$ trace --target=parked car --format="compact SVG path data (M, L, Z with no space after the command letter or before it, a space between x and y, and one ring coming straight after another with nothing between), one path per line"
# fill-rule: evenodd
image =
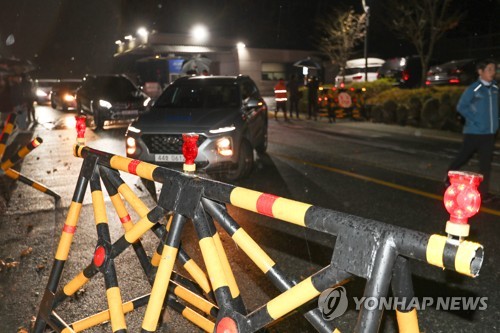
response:
M76 90L80 87L82 83L82 79L64 79L60 80L53 85L50 93L51 107L55 109L60 109L64 111L72 109L76 109Z
M33 83L33 91L37 104L46 104L46 105L50 104L50 94L52 87L57 81L57 79L35 79Z
M460 60L454 60L430 68L427 74L426 85L467 85L475 81L478 76L476 68L477 59L464 59Z
M413 88L420 85L422 77L422 66L420 57L416 56L408 56L406 57L398 57L387 59L382 66L378 70L377 75L377 79L384 78L394 79L395 84L403 88Z
M360 58L358 59L353 59L346 62L346 66L342 75L342 72L337 75L335 79L336 86L340 86L342 82L344 83L361 82L365 81L365 58ZM367 58L367 81L371 82L377 80L377 71L384 63L384 59L375 58Z
M151 107L150 112L142 116L130 125L126 134L126 152L128 157L171 167L181 167L184 160L182 153L182 133L197 133L199 137L198 142L198 154L195 161L197 169L229 180L233 180L247 176L252 169L254 158L254 149L259 153L264 153L267 148L268 123L267 106L254 82L247 76L193 76L179 78L169 85Z
M97 129L102 129L106 122L114 122L125 121L130 122L134 120L140 115L147 111L147 105L150 99L129 79L123 75L88 75L84 77L81 87L77 91L76 99L78 112L87 116L87 126Z

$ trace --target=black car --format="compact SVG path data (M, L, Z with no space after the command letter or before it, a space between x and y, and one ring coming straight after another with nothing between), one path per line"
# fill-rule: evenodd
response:
M475 81L478 76L476 68L477 59L463 59L461 60L455 60L431 67L427 74L426 85L468 85Z
M52 86L58 81L55 79L35 79L33 83L33 93L35 97L35 101L40 105L45 104L47 105L50 104L50 92L52 88Z
M80 87L82 83L82 79L63 79L53 84L52 89L50 93L51 107L55 109L60 109L66 111L72 109L76 109L76 90Z
M83 80L82 85L77 91L76 101L79 113L86 115L88 121L87 126L98 129L102 129L106 121L125 121L130 122L134 120L140 115L146 112L149 99L130 79L123 75L87 75Z
M406 57L398 57L387 59L383 65L379 68L377 78L389 78L394 80L395 84L403 88L412 88L417 87L420 85L422 77L422 67L420 57L416 56L408 56Z
M258 153L264 153L267 148L267 138L268 112L267 107L254 82L247 76L204 76L182 77L170 84L153 104L149 112L130 125L126 134L126 151L128 157L180 169L184 160L182 153L182 133L195 133L199 135L198 143L198 154L195 162L198 170L230 180L246 177L252 169L255 149Z

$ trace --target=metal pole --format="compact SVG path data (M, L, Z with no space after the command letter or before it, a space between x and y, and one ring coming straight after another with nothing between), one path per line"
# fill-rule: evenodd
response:
M369 10L369 6L365 6L365 1L363 1L363 7L365 11L366 15L365 28L365 33L364 48L365 68L365 82L369 81L368 80L368 57L367 53L368 45L368 37L369 17L370 13Z

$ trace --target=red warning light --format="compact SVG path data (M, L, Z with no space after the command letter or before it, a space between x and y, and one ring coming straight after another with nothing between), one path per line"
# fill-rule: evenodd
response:
M189 134L184 134L182 135L183 139L182 154L183 153L185 160L185 164L189 165L193 165L198 153L197 141L200 135L192 133L187 133Z
M106 256L106 251L104 247L102 246L98 246L95 251L94 254L93 262L95 266L100 267L102 266L105 260Z
M449 171L448 175L451 183L444 195L444 204L446 209L450 214L450 218L447 224L446 229L447 233L456 236L467 236L469 230L468 219L476 214L479 210L481 203L481 196L477 189L478 186L483 179L482 175L476 173L460 171Z
M236 323L233 319L228 317L225 317L221 319L217 325L216 329L216 333L239 333L238 328Z
M84 116L75 116L76 122L77 139L77 143L82 144L84 144L85 140L86 122L86 117Z

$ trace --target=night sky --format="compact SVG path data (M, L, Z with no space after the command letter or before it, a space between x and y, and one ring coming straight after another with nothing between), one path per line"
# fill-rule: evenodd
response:
M88 72L109 72L112 65L112 57L116 49L114 41L135 32L139 25L158 32L185 33L196 23L202 23L208 27L211 35L246 40L248 47L306 49L315 50L314 36L318 34L315 25L317 18L329 12L332 6L345 8L352 7L358 12L362 11L361 0L221 0L196 1L192 0L149 1L131 0L42 0L3 0L0 15L0 54L33 60L40 67L39 74L63 77L78 77ZM499 13L500 5L498 0L458 0L454 3L468 14L455 30L448 33L449 38L469 37L500 32ZM413 48L406 42L397 38L385 25L387 0L367 0L372 9L369 34L369 55L385 58L413 53ZM6 44L9 35L14 35L14 43Z

